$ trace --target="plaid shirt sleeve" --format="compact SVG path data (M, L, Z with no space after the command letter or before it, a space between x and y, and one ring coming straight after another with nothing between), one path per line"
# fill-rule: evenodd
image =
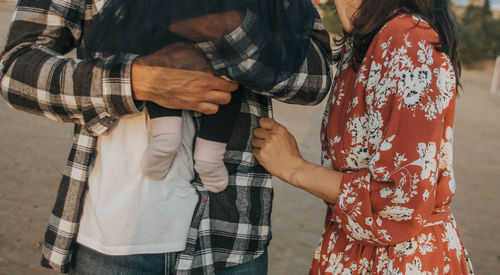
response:
M77 47L81 41L83 27L86 19L85 10L86 1L78 0L61 0L57 1L45 0L36 1L30 0L20 0L17 7L0 65L1 87L2 94L12 107L46 117L52 120L76 123L84 126L91 135L98 135L106 131L117 117L139 111L133 100L130 82L130 71L134 55L114 56L104 60L85 61L63 56L68 52Z
M320 103L329 92L332 84L331 67L333 63L329 35L322 23L319 13L316 12L316 17L308 53L301 67L289 77L266 91L253 90L254 93L275 98L280 101L292 104L313 105ZM258 51L260 31L253 22L257 18L251 13L247 13L241 25L231 33L218 40L198 43L197 48L202 51L210 63L216 74L238 79L238 75L267 70L260 60Z

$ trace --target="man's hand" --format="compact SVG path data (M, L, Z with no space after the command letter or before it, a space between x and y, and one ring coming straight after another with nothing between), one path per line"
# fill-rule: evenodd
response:
M237 90L238 84L224 79L215 75L211 72L210 67L202 54L190 44L184 43L176 43L165 47L158 51L150 55L137 58L132 65L132 87L135 99L139 100L156 102L154 103L170 109L180 109L197 111L206 114L213 114L217 113L219 105L223 105L229 103L231 99L231 92Z

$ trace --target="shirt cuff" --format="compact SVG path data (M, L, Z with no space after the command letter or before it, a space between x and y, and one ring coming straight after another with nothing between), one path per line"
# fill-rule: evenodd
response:
M210 41L196 43L195 47L203 53L213 69L215 74L227 76L231 78L232 72L238 70L232 70L231 67L237 67L244 66L244 63L250 60L257 60L253 55L258 54L258 50L263 48L264 41L259 29L258 19L258 15L248 9L240 26L228 34L219 39Z
M124 55L116 56L107 61L103 69L102 82L102 88L104 103L107 112L113 117L119 117L130 114L141 112L144 103L133 99L131 76L131 69L133 61L137 58L137 55L128 54Z

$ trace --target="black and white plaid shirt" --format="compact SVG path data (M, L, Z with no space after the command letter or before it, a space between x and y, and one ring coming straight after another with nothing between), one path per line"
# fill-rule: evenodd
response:
M74 141L60 185L45 237L42 265L67 273L78 229L89 170L99 135L107 131L119 117L141 111L132 98L130 71L134 55L123 55L89 61L63 56L74 48L79 48L100 11L105 0L20 0L1 60L1 93L12 107L46 117L52 120L75 123ZM200 196L189 232L186 248L181 254L177 263L177 274L213 274L215 269L226 268L250 261L263 254L271 239L270 221L273 193L270 174L251 155L253 131L258 125L258 118L272 116L271 97L290 103L307 105L318 104L329 91L332 84L329 36L317 15L308 56L301 68L290 77L267 92L246 90L237 126L229 143L225 160L230 176L230 186L223 192L216 194L207 192L198 179L193 182ZM251 34L258 34L248 25L242 25L235 31L215 43L201 43L197 45L209 60L216 73L228 75L228 71L236 73L260 69L258 62L251 62L258 45L254 44ZM230 60L232 68L227 71Z

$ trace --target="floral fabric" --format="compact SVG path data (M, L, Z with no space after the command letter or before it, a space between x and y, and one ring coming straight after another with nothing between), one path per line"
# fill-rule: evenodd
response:
M434 43L439 41L437 33L422 19L407 14L398 16L387 23L375 37L361 65L355 69L349 64L350 54L349 45L344 46L335 86L332 92L323 123L321 136L324 166L347 173L342 178L339 198L336 204L328 207L325 232L313 260L310 274L472 274L472 269L461 241L450 208L451 199L456 189L452 166L453 127L456 86L456 78L451 61L447 55L436 50Z

